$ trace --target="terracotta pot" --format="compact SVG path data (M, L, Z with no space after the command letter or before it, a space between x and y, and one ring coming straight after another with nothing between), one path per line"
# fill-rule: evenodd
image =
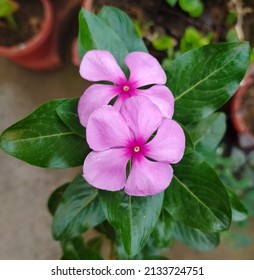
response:
M52 33L54 22L54 13L52 5L50 0L40 0L43 6L44 12L44 20L41 27L40 31L33 37L26 42L10 47L6 47L0 46L0 55L7 57L16 63L30 69L50 69L58 67L60 63L60 60L57 54L51 51L51 45L49 42L52 38Z
M239 138L239 143L242 148L254 148L254 64L252 64L249 69L240 86L234 96L231 103L231 116L232 122L238 134Z

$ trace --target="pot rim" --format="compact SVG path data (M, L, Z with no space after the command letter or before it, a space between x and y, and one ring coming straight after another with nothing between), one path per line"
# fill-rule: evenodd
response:
M53 8L51 3L50 0L40 0L43 6L44 14L44 18L40 29L38 33L34 36L26 41L26 42L15 45L10 47L0 46L0 54L6 57L13 58L17 58L24 55L28 54L33 51L46 41L50 33L50 31L53 25Z
M250 87L254 87L254 77L250 72L243 80L240 86L233 97L231 104L231 117L233 125L236 130L239 134L245 134L250 136L254 139L254 133L253 133L247 128L245 123L242 117L242 115L239 108L241 107L242 100L246 92Z

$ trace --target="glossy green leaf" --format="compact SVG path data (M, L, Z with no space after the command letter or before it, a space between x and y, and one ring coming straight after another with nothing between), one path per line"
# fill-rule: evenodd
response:
M232 209L232 220L236 222L242 221L247 219L248 217L248 213L245 207L240 200L233 190L229 188L227 188L227 190L229 197Z
M189 132L184 126L180 124L184 132L185 136L185 149L184 153L187 154L193 152L195 149L195 147L192 139L190 134L189 133Z
M69 99L64 102L64 103L57 107L57 113L61 119L66 125L69 129L78 135L84 138L86 137L86 131L85 129L80 123L77 111L78 104L79 98L72 98L74 99Z
M195 146L195 150L204 156L213 152L214 152L222 138L223 137L226 130L226 117L224 113L220 112L217 112L201 120L200 122L187 126L187 128L190 133L190 134Z
M162 248L170 246L173 240L173 235L174 221L169 213L164 210L163 209L158 220L155 228L152 234L153 240L154 245L159 248Z
M61 241L61 244L63 252L62 260L103 260L102 256L91 248L87 246L84 242L83 237L82 239L81 235L70 240L67 240Z
M50 196L48 200L48 209L51 214L54 215L57 209L57 208L60 203L64 192L70 183L66 183L56 189Z
M175 96L175 110L174 119L185 125L199 120L211 114L228 101L230 97L234 94L240 83L246 71L249 64L249 45L245 42L239 42L235 43L221 43L208 45L197 49L194 49L180 56L169 65L166 70L167 76L167 84Z
M98 191L87 183L82 176L77 176L73 182L69 184L65 191L64 191L62 199L56 211L54 218L52 227L53 235L55 239L63 239L61 238L69 239L77 236L81 234L86 231L86 230L99 224L105 219L98 197Z
M79 30L78 45L79 55L81 59L87 51L95 49L100 50L107 50L112 53L112 54L120 65L124 68L124 60L128 52L128 51L123 42L117 34L102 20L98 17L92 13L82 8L79 15Z
M134 25L131 20L126 13L116 8L107 6L104 6L100 11L98 15L98 17L106 23L121 39L124 43L129 52L138 51L147 52L147 49L143 41L139 35Z
M116 237L116 251L117 259L124 260L143 260L148 258L151 256L156 256L160 255L160 253L161 249L155 246L153 240L152 236L151 234L143 248L137 254L133 256L128 255L124 247L124 243L122 241L120 234L117 234Z
M126 252L129 256L133 256L139 253L146 243L153 230L158 219L161 211L163 199L163 193L154 196L138 197L126 195L123 191L115 192L99 191L99 196L103 210L107 219L118 232L120 235Z
M86 156L89 152L89 148L85 140L77 135L66 126L59 117L56 111L59 106L66 102L66 99L59 99L50 101L41 106L30 115L22 120L13 125L4 131L0 137L0 147L7 153L17 158L36 166L51 168L67 168L82 165Z
M200 157L195 153L190 153L192 154L185 155L181 162L174 166L174 177L170 185L165 191L164 208L171 214L174 219L192 227L199 229L206 232L215 232L229 229L231 221L231 209L229 199L225 188L214 171L209 165L202 161Z
M178 222L176 222L174 226L174 235L175 239L179 241L192 248L202 251L207 251L212 249L218 245L219 243L219 234L217 233L206 233L196 229L190 227Z

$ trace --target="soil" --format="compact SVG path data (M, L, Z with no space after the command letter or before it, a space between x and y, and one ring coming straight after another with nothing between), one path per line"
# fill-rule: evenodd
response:
M254 81L247 90L245 94L244 95L240 109L241 114L244 122L245 123L247 128L250 133L254 134Z
M173 8L169 6L165 0L142 0L138 1L134 0L94 0L95 12L96 12L104 5L109 5L117 7L123 10L134 19L138 20L138 22L147 23L150 25L151 32L157 32L162 35L167 34L175 38L178 43L183 35L186 27L188 26L192 26L205 34L211 32L213 33L215 42L226 40L226 34L229 28L225 23L228 12L227 1L223 0L209 0L203 1L205 7L202 16L198 18L193 18L183 11L177 5ZM166 56L166 52L158 51L153 49L149 41L146 41L150 53L155 56L161 61Z
M13 15L15 20L17 24L17 30L11 28L6 20L2 18L0 20L0 46L12 46L23 43L37 34L40 29L44 17L43 10L42 2L38 0L34 1L28 0L15 0L18 4L18 8Z

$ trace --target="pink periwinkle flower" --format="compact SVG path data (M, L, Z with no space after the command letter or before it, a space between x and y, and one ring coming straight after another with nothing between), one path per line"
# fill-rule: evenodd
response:
M166 86L162 86L166 83L166 75L158 61L154 57L147 53L143 52L133 52L128 54L125 59L125 63L129 69L130 74L127 79L125 75L110 52L98 50L91 50L86 53L82 60L80 67L80 74L86 80L95 82L104 81L110 82L112 84L95 84L87 88L86 90L79 100L78 109L78 113L81 124L86 127L89 116L96 109L103 105L109 104L112 99L117 98L113 106L119 110L124 101L133 96L146 96L159 108L163 116L168 118L172 118L174 107L174 98L170 90ZM151 86L145 89L144 88L145 86Z
M90 116L87 126L87 141L90 147L93 151L86 157L83 168L83 175L87 182L97 188L110 191L117 191L123 189L128 195L137 196L141 196L154 195L161 192L167 188L172 180L173 172L171 165L180 161L183 156L185 147L185 138L184 133L180 125L173 120L164 118L158 107L151 102L147 97L138 96L132 97L125 101L119 111L114 107L110 105L104 105L94 111ZM129 162L130 171L129 175L126 174L126 169Z

